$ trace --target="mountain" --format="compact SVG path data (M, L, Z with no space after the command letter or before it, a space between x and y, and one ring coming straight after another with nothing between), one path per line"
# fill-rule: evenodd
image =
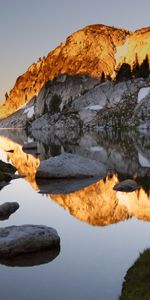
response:
M150 27L131 32L125 30L103 25L90 25L74 33L66 39L65 43L60 44L56 49L52 51L45 57L39 59L36 63L32 64L24 74L17 78L15 85L7 96L5 102L0 109L0 118L2 119L10 115L23 105L29 101L33 96L37 95L46 82L56 77L60 74L76 75L81 74L92 76L90 77L100 78L103 72L107 76L113 77L119 64L126 61L128 63L133 65L137 53L140 64L149 53L150 43Z

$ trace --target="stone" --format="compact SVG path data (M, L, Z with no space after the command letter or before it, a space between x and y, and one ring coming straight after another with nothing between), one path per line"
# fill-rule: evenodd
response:
M30 143L24 144L22 149L24 150L33 149L37 149L37 143L36 142L32 142Z
M19 204L16 202L7 202L1 205L0 206L0 220L4 220L9 218L9 216L15 212L19 207Z
M0 161L0 171L2 172L14 174L16 172L16 168L10 164L8 163L6 163L1 160Z
M75 154L65 153L55 157L42 161L36 173L36 178L85 178L97 176L103 178L107 175L107 171L106 167L102 164L90 159L85 158Z
M53 248L61 246L60 245L60 238L58 235L56 230L52 228L46 226L40 225L24 225L20 226L13 226L2 228L0 228L0 257L8 257L15 256L27 253L31 253Z
M136 181L130 179L126 179L128 180L125 180L121 182L120 182L113 187L113 189L117 191L128 192L132 192L136 190L140 187L137 183Z
M5 181L1 181L0 184L0 190L9 184L9 183Z

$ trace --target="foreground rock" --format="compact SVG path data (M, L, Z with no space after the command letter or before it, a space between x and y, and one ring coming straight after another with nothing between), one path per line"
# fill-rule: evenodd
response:
M65 153L49 159L48 160L42 161L38 169L37 168L36 178L85 178L98 176L103 178L106 176L107 172L106 167L102 164L90 159L85 158L78 155L74 155L69 153Z
M19 204L16 202L7 202L1 205L0 206L0 220L4 220L9 218L9 216L15 212L19 207Z
M9 184L10 183L8 183L5 181L1 181L0 184L0 190Z
M39 251L38 252L26 253L19 255L16 256L0 257L0 264L5 265L11 267L30 267L34 266L48 263L55 259L59 254L60 252L60 247L56 247L49 250Z
M38 251L43 250L54 248L60 246L60 239L55 229L48 227L40 225L23 225L21 226L12 226L0 229L0 257L2 256L6 257L20 255L20 254L38 252Z
M0 161L0 171L4 173L8 173L13 174L16 172L16 168L10 164L8 163L6 163L1 160Z
M137 182L133 180L128 179L126 180L125 180L117 184L113 187L114 190L119 191L126 192L130 192L134 191L140 187L137 183Z
M7 185L8 185L8 182L13 179L18 178L18 176L14 174L16 172L16 168L10 164L8 163L6 163L1 160L0 161L0 189L1 189Z

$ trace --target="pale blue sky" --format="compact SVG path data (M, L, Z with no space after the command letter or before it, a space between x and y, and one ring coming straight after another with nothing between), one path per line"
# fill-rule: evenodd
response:
M0 0L0 64L1 68L0 75L0 101L4 98L3 96L13 85L17 77L24 72L25 72L28 67L41 56L45 55L60 43L64 41L69 34L87 25L96 23L116 26L126 28L130 30L138 29L139 28L149 26L150 0L144 0L139 2L134 0L125 0L127 1L117 0L112 1L110 0L73 0L54 0Z

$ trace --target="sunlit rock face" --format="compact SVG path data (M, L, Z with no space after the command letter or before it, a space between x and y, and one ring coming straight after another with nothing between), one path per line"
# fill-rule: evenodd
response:
M131 33L126 38L126 40L123 46L119 46L117 49L115 56L116 60L116 63L119 64L123 63L124 61L132 66L135 61L136 54L138 56L138 60L140 64L142 63L146 56L147 55L149 55L150 43L150 27L146 27L148 28L144 28Z
M31 65L25 73L17 78L16 82L5 102L1 107L0 112L0 119L5 118L20 108L26 103L33 98L33 101L36 101L36 97L47 81L56 78L59 74L77 75L81 74L88 75L95 78L100 78L103 71L106 76L108 75L114 78L116 73L115 70L124 62L129 63L132 67L137 54L139 63L142 63L146 56L149 55L150 41L150 27L141 29L134 32L130 32L126 30L116 28L103 25L90 25L74 33L67 38L65 42L61 44L47 55ZM29 115L32 111L28 111ZM25 118L25 114L21 117Z
M108 75L113 73L116 63L115 54L119 46L123 45L129 33L128 31L103 25L90 25L74 33L63 43L59 45L56 49L49 53L47 57L44 57L37 62L31 65L25 73L18 78L5 103L1 108L0 118L3 118L9 115L15 111L25 103L29 101L33 96L38 94L44 84L50 79L52 79L60 74L64 74L64 73L72 75L79 74L85 74L96 77L100 77L102 72Z

